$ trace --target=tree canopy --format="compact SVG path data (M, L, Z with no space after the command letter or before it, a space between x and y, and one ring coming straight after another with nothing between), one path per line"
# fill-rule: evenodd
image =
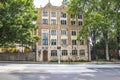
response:
M120 19L119 20L120 14L120 0L70 0L70 2L68 4L68 13L70 14L74 14L78 15L79 14L83 14L84 18L84 26L83 24L82 29L78 37L78 39L84 38L86 36L90 37L93 44L93 46L97 43L97 39L101 39L100 38L104 39L105 45L106 55L106 59L109 60L108 47L109 39L111 36L112 33L115 39L120 37L120 27L119 23ZM120 43L118 39L118 41L118 46ZM116 34L113 34L114 33Z
M33 20L34 21L36 20L36 16L35 12L36 12L34 7L33 0L0 0L0 43L1 45L13 43L26 44L30 43L32 40L31 41L32 37L32 33L35 28L35 24L33 24Z

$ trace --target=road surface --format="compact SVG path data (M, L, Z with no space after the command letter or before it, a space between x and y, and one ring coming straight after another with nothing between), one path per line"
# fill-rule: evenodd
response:
M0 80L120 80L120 64L6 64L2 63L1 65L0 63Z

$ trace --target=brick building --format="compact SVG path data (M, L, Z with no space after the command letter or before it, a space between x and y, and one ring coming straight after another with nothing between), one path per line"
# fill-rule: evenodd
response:
M50 2L44 7L40 7L38 11L38 16L37 25L38 27L37 34L42 37L41 38L38 42L38 48L37 61L44 61L57 60L58 58L58 52L60 52L60 59L63 60L68 60L70 57L73 60L88 60L88 53L87 40L79 41L76 40L80 30L83 23L83 18L82 14L78 15L79 16L69 15L67 13L67 8L66 6L62 4L61 6L53 6ZM58 47L60 48L58 51Z

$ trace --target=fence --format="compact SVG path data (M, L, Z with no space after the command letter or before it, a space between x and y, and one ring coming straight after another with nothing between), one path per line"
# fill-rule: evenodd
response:
M0 53L0 61L35 61L35 53L33 52L29 53Z

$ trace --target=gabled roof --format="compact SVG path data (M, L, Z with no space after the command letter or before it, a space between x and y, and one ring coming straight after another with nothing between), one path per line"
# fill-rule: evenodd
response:
M60 7L60 9L62 9L66 10L68 8L66 6L62 4Z
M53 8L52 4L50 3L46 4L47 5L43 8Z
M66 6L62 4L61 6L53 6L50 2L46 4L44 8L43 6L44 9L50 9L48 8L55 10L53 9L57 10L55 9L60 10L58 9L62 10L66 10L68 8Z

